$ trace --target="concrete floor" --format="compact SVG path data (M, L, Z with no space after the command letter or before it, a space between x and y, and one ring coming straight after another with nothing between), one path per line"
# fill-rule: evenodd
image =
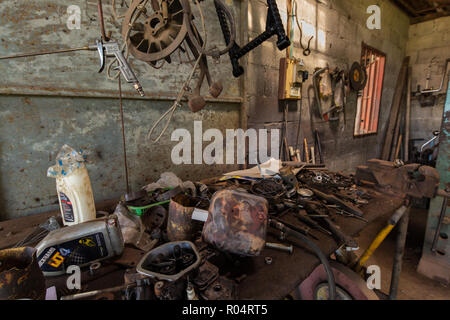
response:
M398 296L398 300L450 300L450 287L433 280L427 278L416 271L420 259L425 231L427 216L427 211L420 209L412 209L411 212L405 253L403 261L403 267L400 282ZM391 233L368 261L365 266L374 265L378 265L381 270L381 292L385 294L389 293L392 268L395 249L396 228ZM369 245L379 231L385 226L387 218L380 219L373 223L359 235L357 239L361 249L356 252L359 257Z

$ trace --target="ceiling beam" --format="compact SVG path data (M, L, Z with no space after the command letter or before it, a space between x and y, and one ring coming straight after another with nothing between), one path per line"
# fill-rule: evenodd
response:
M432 20L443 17L450 16L450 12L438 12L436 13L428 14L428 15L411 18L411 24L416 24L427 21Z
M418 17L419 15L416 10L412 7L411 6L407 1L401 0L393 0L393 2L405 10L406 10L409 15L413 17Z

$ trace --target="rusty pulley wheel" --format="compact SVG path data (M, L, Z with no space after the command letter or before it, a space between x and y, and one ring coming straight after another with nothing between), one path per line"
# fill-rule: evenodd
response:
M134 57L142 61L154 64L158 61L164 59L170 63L171 61L170 56L182 43L186 38L188 27L191 21L191 14L189 0L153 0L149 1L137 0L133 0L129 9L125 15L122 27L122 37L127 43L129 51Z

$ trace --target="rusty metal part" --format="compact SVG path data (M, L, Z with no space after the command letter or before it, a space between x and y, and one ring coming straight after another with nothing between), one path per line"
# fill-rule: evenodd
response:
M144 214L141 218L143 224L148 231L153 230L157 228L161 228L166 224L168 216L168 213L166 209L162 206L155 206L151 208L146 212Z
M224 277L220 277L210 285L205 291L201 293L201 297L206 300L237 300L237 289L236 285L233 281L228 279Z
M159 281L155 283L154 288L154 292L155 296L159 299L161 298L162 292L161 292L165 284L163 281Z
M268 248L269 248L281 251L287 252L290 254L294 253L293 252L293 246L291 245L288 246L286 245L275 243L267 243L264 245Z
M266 257L264 258L265 264L270 265L274 262L273 261L272 257Z
M193 231L192 214L195 208L195 204L190 197L183 194L179 194L172 199L169 205L169 210L167 228L167 234L170 241L176 241L191 240L193 235Z
M36 257L36 249L29 247L23 247L19 248L0 250L0 300L9 300L24 299L41 300L45 300L46 286L45 279L42 272L39 267Z
M433 198L437 195L439 186L440 176L436 169L428 166L423 166L419 164L409 164L399 167L392 162L376 159L368 161L367 166L361 166L357 168L356 177L359 180L363 180L377 183L378 186L382 187L384 191L390 191L403 194L403 196L407 196L415 198Z
M261 197L233 190L223 190L217 192L213 197L210 205L208 218L203 229L203 240L222 251L243 256L258 256L264 247L266 237L268 217L268 203L266 199Z
M197 286L199 290L203 290L207 287L219 277L219 268L213 264L207 261L205 261L199 268L197 274L195 278L193 278L193 283Z
M162 300L180 300L184 298L184 294L186 290L186 281L180 279L179 281L171 282L167 282L161 281L157 282L154 286L154 292L157 299Z
M322 199L327 201L327 202L335 204L345 209L352 214L361 217L363 216L363 212L358 208L351 203L344 200L340 199L333 195L327 194L324 193L316 189L311 188L315 195Z
M120 265L126 267L133 267L137 266L137 265L142 258L146 252L145 251L126 246L121 256L113 261L115 264Z
M158 61L164 59L170 63L171 61L170 56L174 51L178 49L187 36L187 31L191 18L189 0L161 0L158 4L167 3L167 12L160 10L163 6L156 7L157 1L152 1L151 5L148 5L144 8L141 7L142 0L133 0L130 7L125 16L122 27L122 32L123 40L127 42L130 53L137 59L154 64ZM142 10L146 12L137 19L132 26L135 14Z

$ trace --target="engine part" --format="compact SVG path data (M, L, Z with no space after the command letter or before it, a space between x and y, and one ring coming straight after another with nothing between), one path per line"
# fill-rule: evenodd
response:
M52 276L65 274L66 267L72 265L85 266L97 261L103 260L121 254L124 248L124 243L118 219L116 215L112 215L107 218L99 219L55 230L49 233L36 247L39 265L45 276Z
M264 247L266 237L268 210L268 203L266 199L261 197L233 190L222 190L215 193L211 201L208 218L203 228L202 236L204 241L214 246L222 251L242 256L258 256Z
M36 249L29 247L23 247L19 248L0 250L0 300L32 299L33 300L44 300L46 292L46 284L44 276L38 265L36 257Z
M185 294L187 285L183 278L179 280L174 282L170 282L160 281L155 284L154 288L155 292L155 296L160 300L181 300L185 298Z
M237 300L237 290L236 285L233 281L228 279L224 277L220 277L210 285L206 290L201 293L201 297L206 300Z
M176 281L186 274L197 268L201 262L200 256L196 247L192 242L186 241L179 241L167 243L156 248L147 253L140 261L136 269L140 273L159 280Z
M193 283L197 286L199 290L203 290L207 287L219 277L219 269L213 264L207 261L205 261L199 268L197 272L197 275L193 279Z

